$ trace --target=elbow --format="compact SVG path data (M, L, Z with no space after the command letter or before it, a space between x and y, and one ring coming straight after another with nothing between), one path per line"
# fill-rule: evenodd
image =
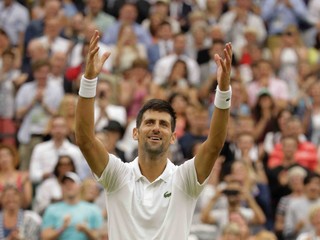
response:
M209 218L208 214L204 213L201 213L200 219L202 223L204 223L209 224L210 222L209 223Z
M263 225L266 223L266 217L264 215L264 214L260 216L257 216L256 222L258 223L256 224Z

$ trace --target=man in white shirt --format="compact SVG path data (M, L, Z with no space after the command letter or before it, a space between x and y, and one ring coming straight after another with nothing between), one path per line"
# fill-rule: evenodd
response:
M188 79L189 83L193 86L198 86L200 83L200 69L198 63L193 59L189 57L185 54L186 42L186 37L182 32L174 36L173 45L173 53L169 55L163 57L158 60L155 65L153 71L153 81L157 84L161 85L165 83L171 72L171 70L175 62L179 59L183 60L186 63L188 72Z
M51 140L44 142L40 143L35 146L31 156L30 165L30 178L33 183L38 183L44 180L52 175L55 166L57 162L60 155L67 155L71 157L75 164L77 172L82 179L88 176L90 171L85 161L81 152L77 146L68 141L67 137L67 127L66 120L61 116L56 116L51 119L51 129L50 133L51 137Z
M168 102L157 99L148 100L137 115L136 126L133 130L133 138L138 141L138 157L130 163L124 163L113 155L108 153L102 143L94 135L94 105L97 77L110 53L104 53L102 58L98 57L98 47L99 35L97 31L91 40L85 72L81 80L79 95L80 95L76 111L76 136L77 142L91 169L105 189L107 198L108 226L110 239L132 239L142 240L161 239L165 240L178 239L187 239L197 199L207 179L225 141L231 96L230 83L230 78L232 51L231 44L227 44L224 51L225 59L216 54L216 61L218 65L218 85L216 97L216 108L214 112L207 140L200 146L197 155L190 160L179 166L174 166L167 157L169 153L169 146L175 142L176 138L175 127L176 121L175 112Z

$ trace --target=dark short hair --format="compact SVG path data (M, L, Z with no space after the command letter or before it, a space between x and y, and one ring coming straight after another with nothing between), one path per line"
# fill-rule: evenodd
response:
M48 66L49 68L51 67L49 59L43 59L39 60L32 62L31 69L32 67L32 72L34 72L45 66Z
M174 132L176 124L176 114L170 103L164 100L158 99L151 99L146 102L140 110L137 116L136 123L136 127L139 128L142 122L143 115L146 111L150 110L155 111L168 113L171 117L171 128L172 132Z
M316 173L309 173L304 179L304 183L303 181L304 185L310 184L309 183L314 179L319 179L320 181L320 175Z

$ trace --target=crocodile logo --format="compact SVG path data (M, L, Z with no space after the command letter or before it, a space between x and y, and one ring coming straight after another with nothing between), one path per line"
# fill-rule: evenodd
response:
M165 197L163 198L167 198L171 196L171 192L166 191L163 196Z

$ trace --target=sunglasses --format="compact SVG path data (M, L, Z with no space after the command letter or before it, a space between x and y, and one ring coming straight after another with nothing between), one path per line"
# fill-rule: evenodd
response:
M229 189L225 190L224 189L223 193L228 196L235 196L241 193L239 192L241 191L235 190L227 190Z

